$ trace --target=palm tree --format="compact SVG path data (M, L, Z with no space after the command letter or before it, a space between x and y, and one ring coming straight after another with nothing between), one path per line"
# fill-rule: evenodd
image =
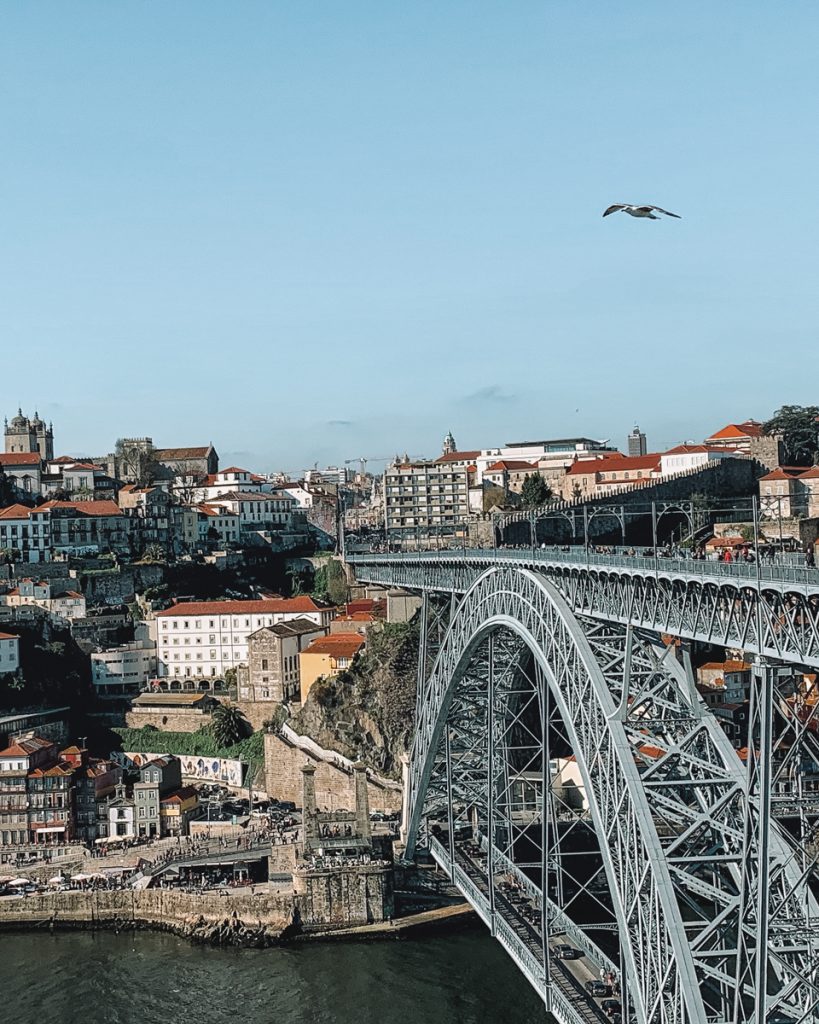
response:
M218 707L214 709L211 720L211 727L213 736L219 747L227 747L233 745L247 735L249 725L238 705L220 703Z

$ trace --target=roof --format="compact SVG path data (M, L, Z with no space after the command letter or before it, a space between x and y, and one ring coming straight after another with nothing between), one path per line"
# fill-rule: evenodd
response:
M249 637L255 637L262 633L269 633L283 638L303 635L317 631L323 630L324 628L312 620L304 618L299 618L269 626L263 627L253 632Z
M141 693L132 700L132 705L143 706L183 706L194 707L200 702L213 699L209 693ZM157 758L161 756L157 753Z
M819 466L813 466L808 469L804 471L799 474L799 479L819 479Z
M234 466L232 466L225 469L221 469L215 476L222 476L231 473L236 474L240 473L243 474L252 475L249 470Z
M40 750L53 745L51 741L38 736L33 737L15 742L3 750L0 750L0 757L26 757Z
M157 613L157 617L235 614L301 614L332 610L330 606L322 606L308 596L261 600L243 600L182 602Z
M314 639L302 654L329 654L335 656L351 656L358 652L365 643L364 638L354 633L340 633Z
M710 446L706 444L680 444L668 450L664 455L679 454L708 453L717 453L724 456L728 450L723 446Z
M705 547L730 547L743 546L751 543L746 541L740 536L734 536L728 537L724 536L722 537L713 537L705 542Z
M195 786L190 785L184 786L165 797L160 800L160 804L175 803L181 803L187 800L198 797L198 792Z
M16 635L3 632L0 632L0 640L16 640L20 638Z
M472 451L460 451L446 453L435 459L435 463L447 463L467 461L471 462L478 458L482 454L480 450L474 450Z
M537 465L521 460L499 460L487 467L485 472L512 471L519 471L524 470L537 472Z
M34 453L0 453L0 466L39 466L41 462L41 457L38 451Z
M623 472L635 470L645 470L654 471L660 468L661 454L656 453L633 457L627 457L619 453L612 453L601 458L580 460L573 463L569 468L567 472L572 475L588 475L603 472Z
M87 501L60 501L52 500L44 503L32 511L38 512L59 509L73 510L83 515L96 516L122 516L123 513L117 503L111 500Z
M804 475L802 468L798 467L784 467L780 466L760 478L760 480L791 480Z
M177 460L206 458L213 448L210 444L208 446L155 449L154 454L155 458L159 461L166 460Z
M18 503L6 507L0 510L0 519L15 519L28 518L32 509Z
M729 440L734 438L741 439L751 437L760 437L763 433L763 425L756 421L750 419L739 424L732 423L711 435L707 440Z
M59 777L63 777L73 775L76 767L68 762L63 761L46 768L35 768L28 773L28 778Z
M726 672L746 671L751 669L751 664L743 661L733 660L729 660L724 662L709 662L702 665L700 669L713 670L718 670Z
M256 492L230 491L210 499L211 504L226 500L259 501L282 500L282 497L271 492Z

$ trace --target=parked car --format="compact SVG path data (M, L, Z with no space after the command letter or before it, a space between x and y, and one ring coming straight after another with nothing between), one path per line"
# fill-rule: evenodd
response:
M591 996L596 998L608 996L610 993L610 987L601 980L591 979L585 982L585 991Z
M619 1014L621 1010L621 1005L619 1000L615 999L604 999L601 1004L601 1008L606 1015L611 1018L615 1013Z

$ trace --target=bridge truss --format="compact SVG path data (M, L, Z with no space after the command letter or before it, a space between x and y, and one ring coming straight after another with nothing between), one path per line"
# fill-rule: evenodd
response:
M618 604L609 578L593 581L589 570L539 572L521 561L477 565L452 561L395 561L387 571L383 558L356 569L363 579L413 586L426 591L424 615L417 728L411 762L406 839L409 856L419 844L427 846L464 892L559 1020L569 1023L602 1019L551 953L556 939L567 938L620 987L624 1019L647 1024L706 1024L819 1022L819 911L808 880L812 864L799 843L771 819L772 737L778 668L762 658L754 668L751 735L761 739L743 764L671 649L659 642L658 631L673 632L671 616L637 595L649 587L649 574L618 573L632 580L626 602ZM701 621L767 655L772 634L798 640L800 654L807 650L804 618L779 631L765 630L764 602L756 589L752 615L734 606L747 598L719 595L709 615L676 597L673 623L689 622L694 640Z

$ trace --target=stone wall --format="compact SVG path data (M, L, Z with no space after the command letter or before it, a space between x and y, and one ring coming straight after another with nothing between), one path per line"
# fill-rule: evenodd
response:
M57 927L104 926L150 926L169 929L191 937L214 941L229 941L232 932L238 942L243 932L250 932L262 941L276 941L293 924L295 907L292 897L269 894L234 894L227 898L216 895L194 895L174 890L136 889L92 892L73 891L32 896L0 901L0 928L47 923Z
M147 725L154 725L159 731L182 732L195 732L211 722L211 714L198 711L194 709L165 707L140 710L133 708L126 713L125 719L127 727L139 729Z
M355 780L352 772L347 772L338 766L313 756L307 752L286 742L278 735L265 733L265 782L267 794L275 799L291 801L300 807L302 802L302 767L308 762L315 766L316 803L319 809L327 808L334 810L345 808L351 811L355 806ZM368 797L370 810L389 813L401 810L401 790L379 786L373 779L368 779Z
M307 930L324 927L337 928L358 926L392 919L394 912L393 877L391 865L370 863L326 870L302 868L295 872L294 881L300 923Z
M140 593L150 587L158 586L164 580L164 571L161 565L148 564L130 566L117 571L110 571L80 575L80 581L83 592L89 605L115 605L133 601L135 593Z

